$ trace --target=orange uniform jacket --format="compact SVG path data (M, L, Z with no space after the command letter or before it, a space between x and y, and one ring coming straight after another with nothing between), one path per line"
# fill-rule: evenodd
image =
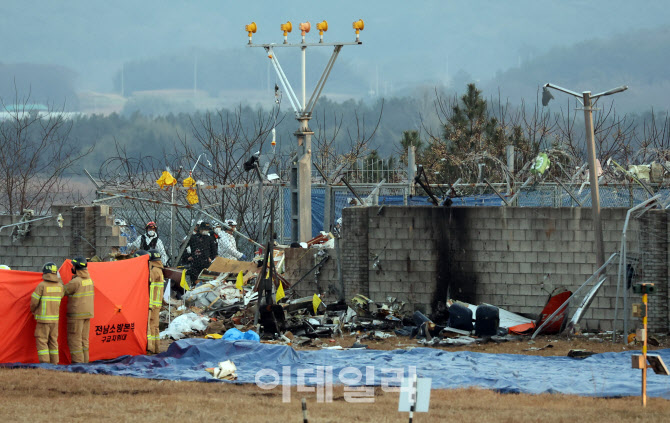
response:
M87 270L78 270L75 277L68 283L64 286L66 295L70 296L67 307L67 315L69 319L90 319L94 317L94 285Z
M64 292L63 285L59 277L54 274L44 274L44 279L36 288L31 297L30 310L34 315L37 322L42 323L58 323L60 304Z

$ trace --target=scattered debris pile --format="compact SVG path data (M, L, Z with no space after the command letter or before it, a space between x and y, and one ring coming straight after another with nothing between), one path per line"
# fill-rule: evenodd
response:
M200 337L235 340L242 339L295 346L337 349L366 348L368 342L379 342L394 337L406 337L414 345L449 347L491 342L500 343L536 334L540 331L545 334L560 334L568 327L571 334L579 331L577 324L598 288L592 289L570 319L568 315L569 303L573 296L573 292L562 290L551 293L544 308L536 315L519 315L490 304L475 305L449 299L438 305L430 317L395 297L388 296L384 302L375 301L361 294L356 295L348 301L342 299L330 301L326 294L296 298L295 291L282 275L284 271L284 250L275 249L270 253L256 257L251 263L219 258L215 259L208 268L202 271L195 286L176 300L174 295L164 298L168 305L160 315L166 329L160 334L162 338ZM314 240L314 246L332 241L332 235L324 234ZM177 279L183 272L179 269L165 269L166 277ZM549 344L543 347L530 347L534 352L553 347ZM354 336L351 340L344 341L344 336ZM229 374L221 370L217 373Z

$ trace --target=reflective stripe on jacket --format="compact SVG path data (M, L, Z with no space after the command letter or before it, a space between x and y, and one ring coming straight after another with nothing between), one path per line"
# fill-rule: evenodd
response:
M149 278L150 298L149 308L159 308L162 306L164 287L164 278L162 269L163 265L160 261L150 262L150 274Z
M57 323L59 319L59 315L60 303L64 293L63 285L57 275L45 274L43 282L40 282L31 296L30 309L34 315L37 322L44 323Z
M67 308L67 316L71 319L89 319L94 317L94 284L87 270L78 270L75 277L65 285L65 295L69 296Z

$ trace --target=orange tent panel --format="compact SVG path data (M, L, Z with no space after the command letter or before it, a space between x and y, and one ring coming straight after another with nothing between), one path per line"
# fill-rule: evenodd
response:
M112 262L89 263L88 268L95 285L94 317L91 321L89 337L90 360L112 359L122 355L138 355L146 353L149 293L148 284L148 256L142 256L135 259ZM14 362L38 363L34 337L35 321L29 310L30 296L43 277L41 273L4 270L0 270L0 314L4 317L0 321L0 331L3 335L0 345L0 363ZM59 342L60 364L70 364L70 359L67 338L66 298L62 300L59 323ZM60 273L64 283L69 282L72 277L70 261L66 261L60 268Z
M38 359L34 335L35 327L35 320L30 311L30 298L36 287L42 281L42 274L37 272L6 270L0 270L0 321L0 346L0 363L20 362L27 363L37 363Z

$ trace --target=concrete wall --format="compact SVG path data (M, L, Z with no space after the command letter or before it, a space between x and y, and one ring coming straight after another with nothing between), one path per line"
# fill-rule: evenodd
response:
M30 231L25 237L14 240L12 228L3 229L0 233L0 264L9 265L13 270L41 271L43 264L51 261L59 265L67 258L71 258L78 255L90 258L97 255L103 259L116 248L125 245L126 239L120 236L118 227L113 225L113 219L109 207L104 205L79 207L63 206L52 206L52 218L30 223ZM18 222L21 216L1 215L0 220L0 226ZM63 228L59 228L56 217L60 212L64 219Z
M502 207L450 208L387 206L366 208L360 207L346 208L343 213L343 271L347 300L358 292L378 301L385 301L387 296L394 296L410 302L415 308L429 312L441 301L449 297L475 303L491 303L515 312L539 314L554 288L564 287L574 292L595 270L595 257L590 208L514 208ZM630 233L639 229L635 225L649 226L642 233L651 233L655 243L653 247L654 257L645 258L645 279L656 282L660 294L652 298L650 308L650 326L652 331L668 331L668 281L667 215L663 212L648 212L653 219L630 223ZM586 314L581 326L590 329L611 330L616 296L617 264L607 270L608 279ZM619 248L626 209L602 209L604 247L606 259ZM298 250L294 254L302 255L300 261L293 255L287 256L287 268L295 268L288 279L294 281L315 264L314 251ZM334 257L324 267L319 277L321 288L337 284L335 251L328 251ZM297 289L301 294L310 295L317 289L313 274Z

